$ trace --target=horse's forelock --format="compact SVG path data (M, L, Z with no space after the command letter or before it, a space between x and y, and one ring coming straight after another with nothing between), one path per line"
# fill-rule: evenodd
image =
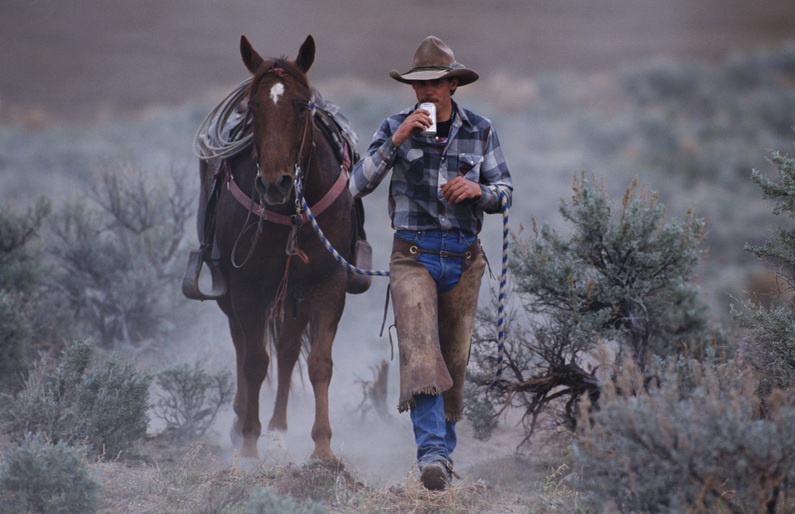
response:
M292 77L306 88L310 88L309 82L305 73L291 60L286 57L281 57L276 59L272 59L264 61L251 83L249 91L249 95L257 90L260 82L270 75L275 74L279 76L288 75Z

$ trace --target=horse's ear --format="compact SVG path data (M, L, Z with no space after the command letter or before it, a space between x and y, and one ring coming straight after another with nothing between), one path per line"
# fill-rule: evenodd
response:
M263 63L262 57L255 51L247 38L243 34L240 41L240 50L242 59L247 69L254 75Z
M315 53L315 43L312 36L308 35L306 39L300 48L298 56L295 61L299 68L303 70L305 74L310 68L314 61Z

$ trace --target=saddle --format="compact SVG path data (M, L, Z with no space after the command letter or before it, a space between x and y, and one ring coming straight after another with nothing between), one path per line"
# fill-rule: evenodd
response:
M251 78L240 84L207 115L196 134L194 141L194 153L205 163L203 180L212 181L213 187L208 195L200 194L197 225L200 231L201 242L199 248L190 252L187 269L182 281L182 291L186 298L200 300L216 299L225 295L228 290L225 275L220 265L220 256L214 242L215 220L215 209L226 175L223 171L228 159L250 150L252 139L251 118L248 113L246 98L246 90ZM338 105L325 101L319 91L313 88L315 99L315 123L335 150L338 159L350 168L360 158L356 151L357 137L349 121L340 113ZM361 199L355 199L351 212L352 220L351 253L354 257L353 265L369 270L372 266L372 249L367 241L364 226L364 209ZM371 276L349 273L346 291L350 294L361 294L369 289ZM200 284L203 266L209 268L211 284L209 291L203 291Z

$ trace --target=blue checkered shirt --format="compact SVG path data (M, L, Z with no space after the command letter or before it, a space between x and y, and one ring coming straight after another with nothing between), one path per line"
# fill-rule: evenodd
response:
M497 134L489 120L460 107L454 102L455 115L447 140L438 140L433 136L414 135L397 148L390 139L398 127L415 108L405 110L388 118L382 122L364 156L353 168L349 188L354 197L363 197L375 189L391 169L392 173L390 185L388 210L394 230L446 230L457 229L470 234L478 234L482 228L483 214L500 212L499 191L504 191L510 207L512 195L512 183L510 174L504 160ZM449 204L442 196L441 187L457 175L481 184L482 196L476 200L467 200L458 204Z

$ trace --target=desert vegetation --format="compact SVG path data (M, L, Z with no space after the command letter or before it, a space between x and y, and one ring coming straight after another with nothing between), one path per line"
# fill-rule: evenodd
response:
M3 208L0 212L0 409L0 510L11 512L338 512L568 512L795 512L793 417L793 307L784 288L776 301L762 304L747 294L747 278L763 269L791 288L795 279L792 219L795 214L795 162L788 151L795 140L795 47L787 46L728 57L720 63L663 61L631 65L614 76L546 75L511 88L485 79L476 96L459 98L495 121L515 179L505 348L501 375L496 379L496 305L485 286L473 346L461 445L477 447L481 455L456 462L464 479L443 494L423 491L409 466L384 472L380 482L363 479L341 450L339 463L267 459L252 467L240 463L226 441L233 379L229 371L231 341L213 334L213 305L183 300L179 286L188 250L196 244L193 227L198 182L189 142L208 105L187 105L136 121L105 123L75 133L57 125L32 129L0 118ZM352 399L332 392L332 408L356 420L355 441L377 430L407 431L390 405L394 394L386 349L370 362L362 345L338 342L334 363L343 367L331 386L354 391ZM404 106L388 95L344 93L329 86L326 97L339 103L360 134L368 134L384 114ZM350 303L338 340L378 339L384 297L366 295ZM366 204L376 264L384 262L388 235L382 196ZM483 234L490 258L499 245L496 229ZM387 468L386 447L361 448ZM279 441L262 440L265 453L278 451ZM302 370L297 371L294 396L300 395Z

